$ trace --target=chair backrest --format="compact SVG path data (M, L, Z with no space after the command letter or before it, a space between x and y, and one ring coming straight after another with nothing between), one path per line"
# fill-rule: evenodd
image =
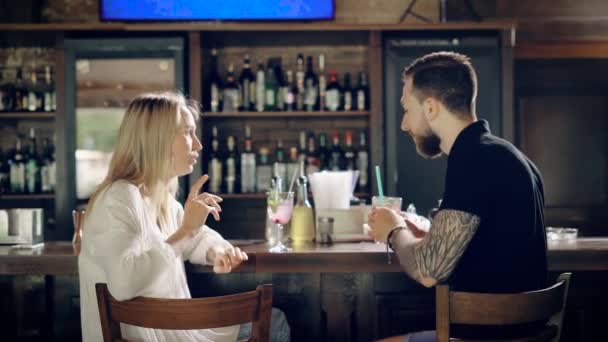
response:
M538 334L537 340L530 337L520 339L520 341L557 341L561 332L561 326L568 290L571 273L562 273L555 284L550 287L535 291L511 294L497 294L454 292L446 285L439 285L436 289L436 325L438 342L446 342L450 340L450 324L483 325L511 325L545 321L554 326L550 335L558 336L548 336L548 334Z
M177 330L206 329L242 324L252 322L252 330L251 337L245 341L256 342L269 342L269 335L273 289L272 285L260 285L254 291L232 295L206 298L186 299L166 299L139 297L125 301L118 301L109 292L106 284L96 284L96 291L103 337L105 342L112 342L123 340L120 329L120 323L149 328Z

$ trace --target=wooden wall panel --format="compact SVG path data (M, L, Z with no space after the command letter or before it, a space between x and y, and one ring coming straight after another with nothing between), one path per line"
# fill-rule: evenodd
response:
M562 0L511 1L507 0L496 0L496 14L498 18L518 20L518 40L595 40L608 38L608 2L601 0L582 0L578 1Z
M342 23L397 23L411 1L393 0L335 0L335 21ZM19 6L21 11L12 11L23 20L40 18L40 13L44 20L52 22L95 22L99 20L98 11L98 1L86 0L47 0L41 13L37 10L37 16L27 11L26 6ZM434 21L439 20L439 0L418 0L413 7L413 11L417 14ZM406 22L422 22L419 18L410 15L406 18ZM8 6L10 0L2 0L0 4L2 10L4 2ZM30 0L25 3L40 2L40 0Z

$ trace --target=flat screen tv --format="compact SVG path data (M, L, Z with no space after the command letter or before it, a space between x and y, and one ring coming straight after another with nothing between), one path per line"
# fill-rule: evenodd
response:
M218 20L235 21L279 21L302 20L331 20L334 16L334 0L100 0L100 17L102 21L214 21Z

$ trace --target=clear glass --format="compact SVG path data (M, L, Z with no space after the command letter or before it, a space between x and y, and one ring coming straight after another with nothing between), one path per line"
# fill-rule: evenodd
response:
M276 192L272 191L268 193L267 202L267 208L268 216L273 226L274 233L276 234L274 241L275 241L274 245L270 247L269 252L276 253L288 252L292 249L285 246L282 241L283 225L289 223L292 215L294 203L294 192Z
M396 197L382 196L384 197L377 196L373 196L372 199L372 207L386 207L391 209L397 212L401 212L402 204L402 198L400 197Z
M130 100L141 93L176 89L175 61L167 58L97 58L95 59L80 59L76 60L76 167L76 190L78 199L87 199L102 180L106 176L119 127L126 108Z

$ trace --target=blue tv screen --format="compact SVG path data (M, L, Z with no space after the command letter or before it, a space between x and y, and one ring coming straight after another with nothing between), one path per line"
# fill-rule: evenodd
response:
M328 20L334 18L334 0L100 0L100 16L102 21L185 21L208 20L276 20L282 21L293 20Z

